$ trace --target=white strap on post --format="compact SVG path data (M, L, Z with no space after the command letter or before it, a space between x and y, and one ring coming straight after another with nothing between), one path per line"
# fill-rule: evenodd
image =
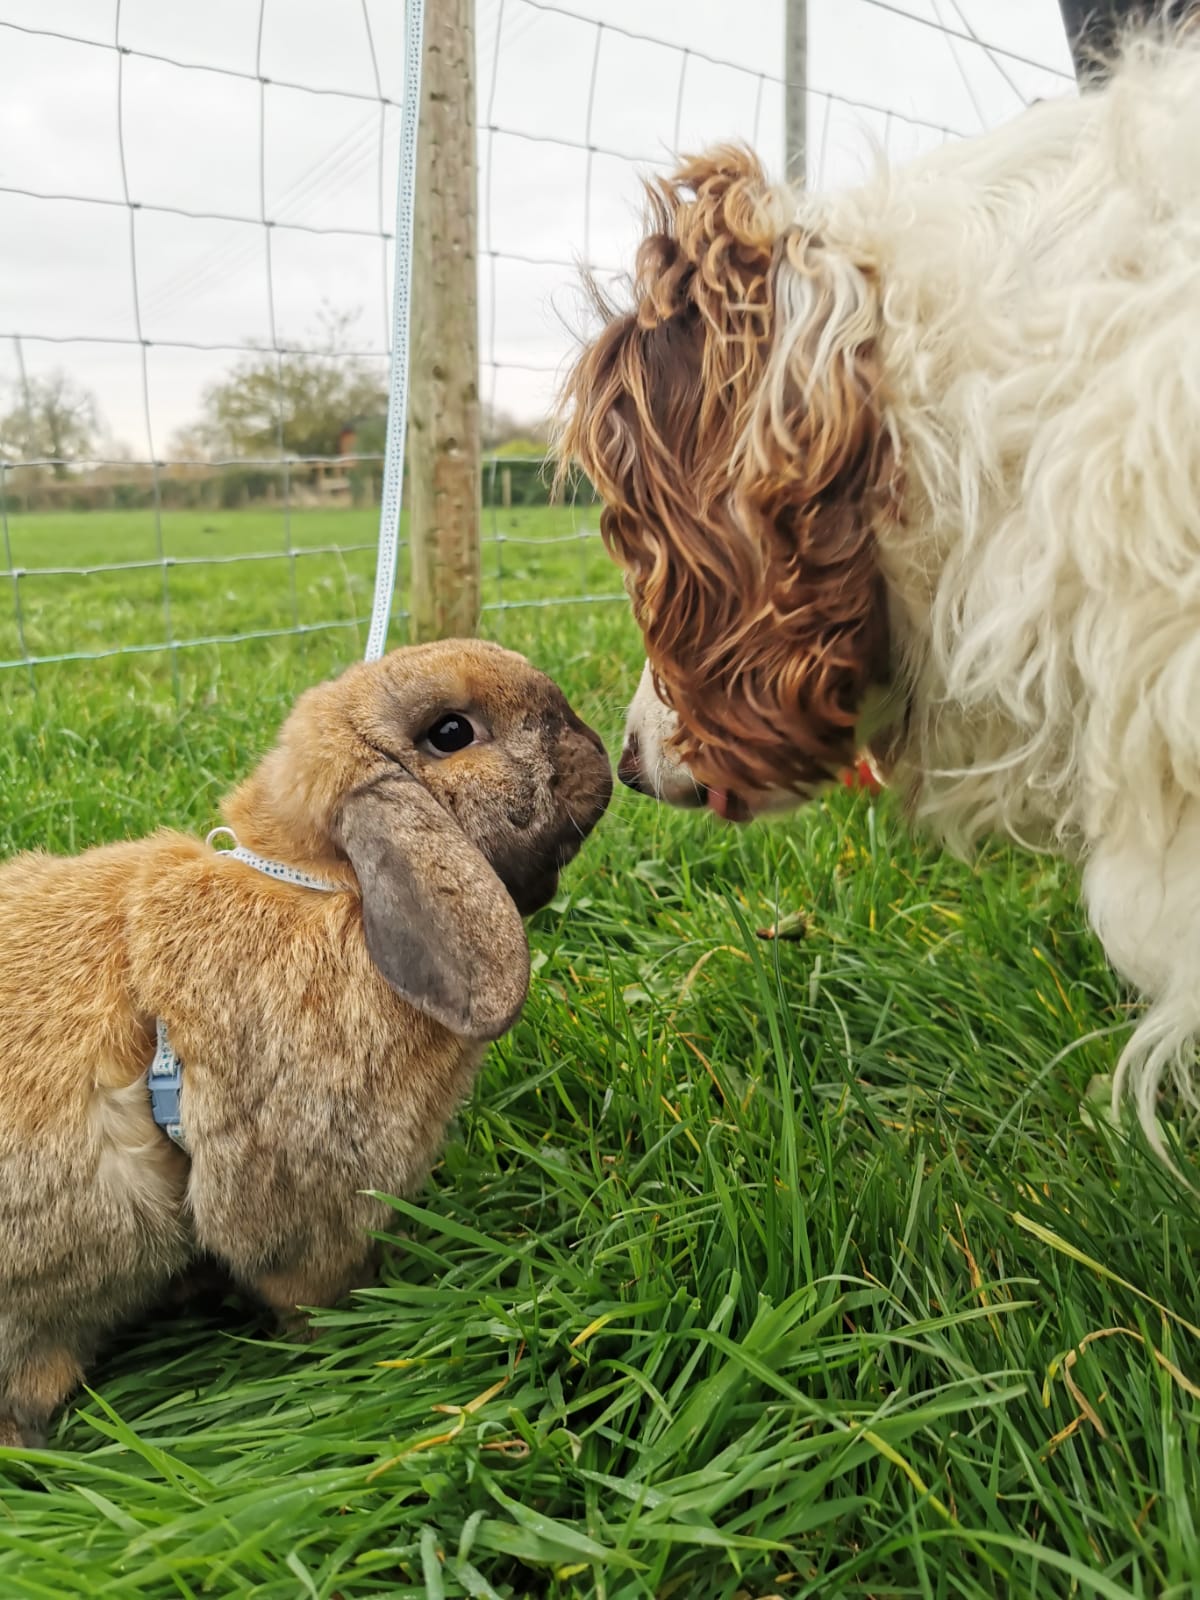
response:
M396 576L405 451L410 340L413 235L423 42L424 0L405 0L405 54L394 255L393 326L390 387L375 588L365 659L373 662L384 654Z

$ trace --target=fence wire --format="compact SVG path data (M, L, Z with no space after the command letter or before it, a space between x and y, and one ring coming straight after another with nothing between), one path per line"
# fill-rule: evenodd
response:
M163 652L257 639L364 633L382 450L361 445L370 418L347 414L336 449L313 450L290 442L304 398L288 391L289 378L353 368L383 388L388 364L399 120L397 12L375 0L324 0L309 10L315 36L297 43L281 0L243 0L242 60L232 39L206 38L198 21L116 0L103 30L90 0L0 0L0 38L27 53L23 90L51 132L9 133L0 170L0 230L9 242L0 269L0 382L0 577L12 604L0 621L0 669ZM609 279L630 259L640 174L667 170L680 147L738 136L779 170L785 78L748 58L757 32L779 39L760 59L782 58L782 0L747 0L740 50L715 50L696 21L672 38L684 9L664 6L654 28L655 7L549 0L478 0L480 391L493 435L505 415L537 425L573 337L563 305L582 265ZM1006 38L977 32L978 0L809 0L808 182L835 181L869 137L895 157L979 130L1040 95L1066 93L1075 80L1053 0L1006 6ZM484 453L484 613L606 603L625 598L600 553L594 509L546 506L545 461L516 443ZM239 373L266 383L272 418L253 446L196 448L184 431L215 384L236 403ZM854 53L880 62L861 93L841 84L822 35L854 11ZM196 136L176 138L198 104L211 108L204 148L218 179L197 181ZM87 389L101 415L138 444L116 448L96 423ZM217 312L252 302L258 307L233 333ZM325 317L326 336L299 337ZM913 88L891 58L900 49Z

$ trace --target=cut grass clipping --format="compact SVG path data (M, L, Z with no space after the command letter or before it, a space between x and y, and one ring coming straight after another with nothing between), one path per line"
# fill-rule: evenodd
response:
M396 1202L380 1284L320 1317L311 1347L280 1346L244 1306L157 1318L113 1347L43 1453L0 1452L0 1597L514 1597L763 1600L767 1597L1193 1596L1199 1583L1200 1231L1195 1208L1136 1139L1085 1113L1089 1080L1112 1067L1129 1010L1081 919L1069 870L997 848L969 867L910 843L888 801L840 790L793 819L740 831L623 794L531 931L536 981L522 1022L490 1056L428 1187ZM207 830L219 795L262 749L297 691L360 653L371 567L365 553L188 570L173 619L178 637L336 617L348 625L325 634L179 653L66 665L3 676L3 846L73 850L169 824ZM615 747L639 648L620 604L489 611L487 628L555 674ZM105 578L45 580L26 598L27 647L67 648L162 637L162 595ZM487 554L491 598L535 600L618 587L593 546L518 544L573 531L567 514L539 513ZM79 566L114 557L105 519L45 519L14 525L23 560ZM264 549L266 519L248 515L165 531L228 551ZM292 518L296 543L354 543L364 530L326 515ZM130 544L150 530L122 518Z

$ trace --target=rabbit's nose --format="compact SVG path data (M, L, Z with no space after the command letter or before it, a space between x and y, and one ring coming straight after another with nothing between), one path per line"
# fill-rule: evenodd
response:
M617 767L617 775L620 782L638 793L646 794L650 792L646 786L641 760L639 743L636 736L631 734L626 738Z

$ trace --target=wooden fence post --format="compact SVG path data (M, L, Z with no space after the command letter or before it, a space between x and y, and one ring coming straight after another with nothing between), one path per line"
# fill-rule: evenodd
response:
M807 94L808 72L807 58L808 36L806 0L785 0L785 35L784 54L785 76L784 101L785 129L785 177L802 188L806 187L807 145Z
M475 634L480 605L480 441L476 229L476 137L474 75L474 0L433 0L426 10L414 232L413 287L408 439L411 639L418 640Z

